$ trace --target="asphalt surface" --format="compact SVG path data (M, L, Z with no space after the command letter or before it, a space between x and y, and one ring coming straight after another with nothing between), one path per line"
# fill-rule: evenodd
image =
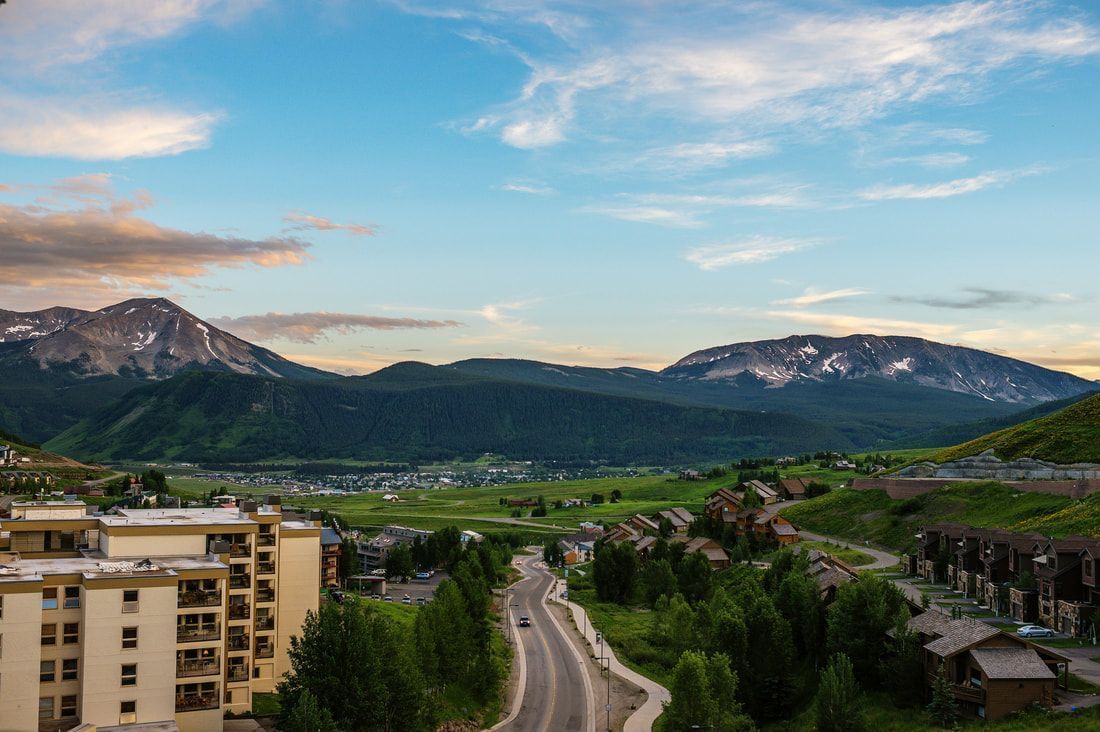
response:
M580 731L590 729L590 715L594 714L587 699L586 670L577 659L576 652L543 603L555 586L556 578L540 566L541 556L522 557L519 568L526 579L514 585L510 594L512 631L521 635L526 665L526 682L521 706L516 718L499 728L511 732L539 732ZM530 618L531 627L518 627L519 618L525 615Z

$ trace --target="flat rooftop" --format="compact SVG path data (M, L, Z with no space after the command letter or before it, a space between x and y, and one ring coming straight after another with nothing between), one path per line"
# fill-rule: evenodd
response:
M0 583L27 581L50 575L65 575L80 574L89 579L104 577L171 576L182 570L229 569L226 565L216 559L205 556L158 557L149 559L154 568L144 569L135 566L146 560L136 558L126 559L108 558L100 552L86 552L84 556L63 558L31 558L7 559L0 566Z

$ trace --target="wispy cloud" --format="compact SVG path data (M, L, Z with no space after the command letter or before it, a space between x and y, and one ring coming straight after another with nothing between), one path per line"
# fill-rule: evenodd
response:
M755 236L733 242L698 246L686 252L683 258L705 271L711 271L731 266L766 262L787 254L811 248L819 243L816 239L799 239Z
M857 195L864 200L874 201L910 199L939 199L976 192L991 187L1000 186L1022 177L1037 174L1041 169L1033 167L1019 170L991 171L968 178L961 178L943 182L926 184L877 185L860 191Z
M593 205L580 208L578 212L601 215L625 221L658 225L677 228L698 228L704 224L698 218L700 212L674 209L674 208L647 205L632 204L630 205Z
M411 330L442 329L460 327L462 323L452 320L432 320L343 313L322 312L290 313L269 312L264 314L214 318L209 322L246 340L257 341L281 340L299 343L313 343L331 333L345 335L361 330Z
M500 186L500 189L504 191L522 193L534 195L549 195L556 192L552 187L531 182L517 181L511 181Z
M828 291L820 291L812 287L806 289L802 295L773 301L772 305L787 305L801 307L866 295L871 291L859 288L847 288Z
M375 236L378 230L378 226L350 223L336 223L329 219L299 211L286 214L283 218L289 231L342 231L359 236Z
M966 0L901 8L875 7L838 14L793 9L783 4L765 4L735 13L724 3L698 9L687 20L677 4L649 4L643 14L627 3L602 6L600 12L561 12L577 20L551 49L536 55L526 49L519 57L532 71L520 95L491 114L505 144L527 148L548 146L568 139L579 127L621 129L621 121L639 116L659 116L720 127L736 121L762 129L801 124L829 127L855 126L930 99L966 100L989 88L991 76L1010 69L1041 70L1044 64L1080 59L1100 53L1100 34L1082 17L1042 3L1016 0ZM500 35L514 34L517 22L528 23L536 10L557 6L535 1L491 4L491 12L465 13L462 18L494 27ZM451 7L484 9L486 5L456 2Z
M863 333L881 335L916 335L929 338L942 338L950 336L959 329L955 325L878 317L814 312L803 310L773 310L762 314L767 318L810 326L821 329L828 335L847 335L857 333Z
M1068 294L1040 295L1033 293L976 287L962 288L966 296L958 297L928 296L894 296L890 298L893 302L918 304L936 308L963 310L989 309L1010 306L1033 306L1056 303L1069 303L1074 301L1073 296Z
M883 161L883 165L896 165L911 164L926 168L935 169L954 167L967 163L971 160L970 156L956 152L939 152L917 155L892 157Z

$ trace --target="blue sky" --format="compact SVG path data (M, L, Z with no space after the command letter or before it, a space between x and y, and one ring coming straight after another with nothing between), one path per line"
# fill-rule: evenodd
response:
M1099 230L1100 15L1092 4L1006 0L943 3L761 2L345 2L13 0L0 13L0 308L26 310L57 304L96 308L134 295L164 295L222 327L305 363L356 374L409 358L439 363L475 356L508 356L587 365L661 367L701 347L801 333L913 335L970 345L1100 379Z

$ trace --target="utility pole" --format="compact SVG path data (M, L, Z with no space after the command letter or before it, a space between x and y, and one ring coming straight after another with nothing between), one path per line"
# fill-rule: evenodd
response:
M607 702L606 706L607 720L607 732L611 732L610 716L611 712L610 691L610 657L606 657L607 667Z

